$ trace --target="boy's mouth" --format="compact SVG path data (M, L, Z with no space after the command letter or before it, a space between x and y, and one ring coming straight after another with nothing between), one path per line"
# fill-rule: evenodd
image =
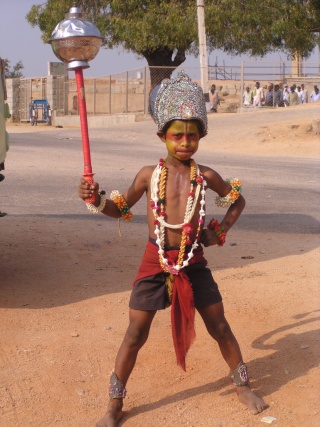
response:
M180 148L176 150L176 153L179 154L187 154L191 153L192 155L193 151L192 149L182 149Z

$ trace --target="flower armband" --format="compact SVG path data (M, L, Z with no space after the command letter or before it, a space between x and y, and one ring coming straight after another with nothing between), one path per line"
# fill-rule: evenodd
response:
M207 229L212 230L214 231L219 240L218 246L223 246L225 242L226 236L227 233L224 231L224 227L222 227L216 219L212 218L209 223L207 227Z
M125 221L131 221L133 215L130 211L130 209L124 197L117 190L113 190L110 195L111 200L113 200L113 201L117 207L122 217Z
M239 197L241 193L242 189L242 184L240 180L236 178L229 178L225 180L232 186L230 187L232 187L230 192L224 197L220 197L220 196L216 197L216 201L215 202L217 206L222 207L228 207L236 201Z

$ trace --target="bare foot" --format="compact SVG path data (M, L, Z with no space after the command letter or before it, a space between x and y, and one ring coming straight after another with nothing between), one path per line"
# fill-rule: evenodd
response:
M237 394L240 402L246 405L250 411L251 413L255 415L260 413L268 407L268 405L252 391L249 385L245 385L247 386L242 386L236 387Z
M96 425L96 427L116 427L118 424L123 415L122 407L123 405L123 399L112 399L109 403L107 412L106 413L104 417L100 419Z

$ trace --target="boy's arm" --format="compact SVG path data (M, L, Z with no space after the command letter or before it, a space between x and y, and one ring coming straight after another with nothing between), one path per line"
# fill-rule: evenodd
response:
M220 224L220 226L224 228L224 232L228 232L235 223L241 214L245 206L245 200L241 193L237 200L232 204L231 204L226 213ZM230 192L232 188L230 184L222 179L220 175L211 169L207 169L204 173L209 188L217 193L220 197L224 197ZM205 247L221 243L214 230L204 229L201 236L201 241ZM211 220L209 218L208 222Z
M129 186L128 190L122 194L130 208L139 200L146 191L148 187L149 183L150 176L150 170L154 170L152 168L146 167L139 171L130 187ZM101 201L101 197L99 193L99 185L96 181L92 185L88 184L83 178L80 180L80 184L78 190L79 197L85 201L89 198L94 198L94 202L92 203L95 207L99 206ZM121 214L116 205L111 199L107 199L104 207L101 213L114 218L120 218Z
M220 224L224 229L227 233L229 230L235 223L241 214L245 206L245 200L244 198L241 194L238 199L229 207L226 213L226 214Z
M224 228L224 232L228 232L235 223L241 214L241 213L245 206L245 200L241 194L238 199L229 207L223 219L219 225ZM209 229L205 228L202 232L201 237L201 243L206 247L213 245L219 244L220 241L216 234L214 230Z

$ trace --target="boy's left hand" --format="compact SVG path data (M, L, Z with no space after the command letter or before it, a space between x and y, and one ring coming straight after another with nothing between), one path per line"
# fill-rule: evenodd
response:
M219 244L220 243L219 239L213 230L207 229L206 228L202 230L200 242L206 247Z

